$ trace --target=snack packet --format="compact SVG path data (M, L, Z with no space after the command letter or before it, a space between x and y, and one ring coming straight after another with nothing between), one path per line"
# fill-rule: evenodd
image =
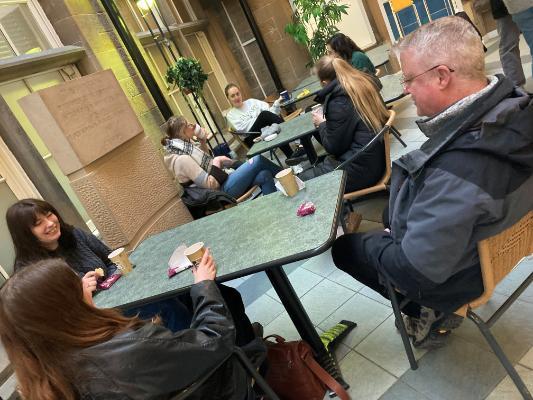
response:
M104 290L105 290L111 287L122 275L120 274L113 274L106 279L101 282L97 282L97 289Z
M315 205L311 202L310 201L306 201L299 206L297 210L297 215L302 217L314 213L316 209Z

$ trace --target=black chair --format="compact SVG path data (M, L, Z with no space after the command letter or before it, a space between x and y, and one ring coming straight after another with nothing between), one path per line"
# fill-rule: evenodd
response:
M171 400L182 400L187 398L202 386L216 371L232 357L235 357L239 363L250 377L254 379L257 385L270 400L280 400L280 399L260 374L241 348L234 346L232 353L215 368L210 372L197 381L192 384L187 388L183 390L178 394L172 397Z

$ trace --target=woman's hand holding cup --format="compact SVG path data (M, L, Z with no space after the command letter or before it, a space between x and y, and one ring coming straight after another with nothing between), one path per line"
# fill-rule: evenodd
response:
M192 272L194 276L194 284L205 280L214 280L216 276L216 266L212 256L211 255L209 249L206 249L200 261L197 266L192 268Z

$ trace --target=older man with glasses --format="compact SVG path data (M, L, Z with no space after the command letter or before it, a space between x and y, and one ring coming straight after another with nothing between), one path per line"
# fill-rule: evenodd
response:
M483 47L478 34L468 22L456 17L445 17L423 26L402 40L395 49L402 65L404 90L411 96L422 119L416 122L428 139L421 147L394 161L386 231L344 235L337 239L332 250L333 260L338 267L384 296L389 296L379 276L384 275L393 283L405 305L402 310L408 331L416 348L434 348L444 345L448 334L460 324L463 319L453 314L460 306L480 295L483 289L477 242L493 235L512 225L533 207L533 98L502 75L486 77Z

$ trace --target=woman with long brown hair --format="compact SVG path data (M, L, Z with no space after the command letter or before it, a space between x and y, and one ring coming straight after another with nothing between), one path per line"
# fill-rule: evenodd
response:
M388 118L388 112L374 82L368 75L353 68L344 60L330 55L326 55L319 59L315 66L318 77L323 87L314 100L323 105L322 110L313 112L313 121L319 132L319 139L329 155L325 160L299 176L305 179L330 172L336 168L342 162L349 159L369 142L384 125ZM372 186L383 176L385 168L384 142L381 142L344 167L347 173L346 193Z
M84 300L81 280L62 259L49 259L38 262L16 273L0 290L0 337L15 371L23 398L52 400L97 399L167 399L214 369L228 357L234 344L235 334L232 320L214 281L217 270L208 250L197 268L193 270L195 284L191 288L195 314L190 328L174 333L159 325L142 321L136 317L128 319L114 309L98 309ZM216 398L246 399L250 385L245 374L235 363L228 361L190 398Z

